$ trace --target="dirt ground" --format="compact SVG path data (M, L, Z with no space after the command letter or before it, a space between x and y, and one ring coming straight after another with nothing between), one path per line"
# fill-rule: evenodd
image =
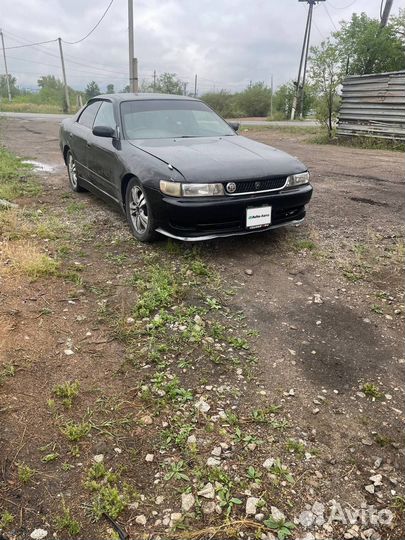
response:
M314 192L305 223L299 227L187 246L163 240L144 247L131 238L122 215L91 194L70 194L58 143L58 123L8 118L1 126L1 143L18 155L50 165L54 171L38 173L44 191L38 198L19 201L28 213L60 223L60 231L32 235L32 241L61 264L63 275L32 279L0 271L0 368L13 364L15 373L0 382L0 513L6 511L15 517L3 530L5 538L25 538L39 527L57 538L113 538L115 534L103 511L114 517L131 538L212 538L214 534L231 538L268 538L281 533L284 512L291 538L404 538L404 448L403 257L404 160L400 153L309 144L304 135L275 131L246 130L241 134L280 148L302 160L309 167ZM157 287L149 273L151 268L169 267L185 289L166 309L180 317L161 324L158 311L133 311L145 289ZM186 320L186 307L202 336L168 349L164 345ZM54 387L66 381L80 381L80 390L71 407L62 405ZM84 422L88 430L77 442L66 437L66 424ZM20 469L27 464L35 473L25 482ZM199 493L208 483L215 487L211 498ZM183 385L169 403L173 380ZM158 361L148 353L159 338ZM255 511L247 512L248 499L256 499ZM212 355L215 348L229 365ZM106 470L94 471L98 459ZM207 464L213 451L214 466ZM75 519L81 529L70 526Z

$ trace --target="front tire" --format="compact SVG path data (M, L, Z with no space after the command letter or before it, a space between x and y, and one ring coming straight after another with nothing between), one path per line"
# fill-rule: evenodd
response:
M156 236L155 228L156 228L152 209L143 186L137 178L132 178L128 183L126 190L125 204L126 210L126 214L129 225L133 235L142 242L150 242L154 240Z
M77 172L77 168L76 163L72 154L69 149L66 156L66 161L68 173L69 181L71 189L75 192L83 192L87 190L80 186L79 182L79 178Z

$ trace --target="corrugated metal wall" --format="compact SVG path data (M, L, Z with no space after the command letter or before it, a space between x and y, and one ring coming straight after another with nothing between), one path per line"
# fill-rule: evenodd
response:
M405 141L405 71L358 76L348 76L343 83L341 108L339 113L338 130L338 135L349 135L386 138L393 138Z

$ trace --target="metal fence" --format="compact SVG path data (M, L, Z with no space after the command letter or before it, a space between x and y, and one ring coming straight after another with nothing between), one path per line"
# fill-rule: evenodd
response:
M394 72L357 76L349 76L343 82L341 107L339 112L338 135L386 138L405 140L405 70Z

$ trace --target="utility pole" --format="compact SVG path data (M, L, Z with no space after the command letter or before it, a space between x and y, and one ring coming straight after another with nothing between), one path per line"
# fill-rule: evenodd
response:
M188 82L183 82L183 95L187 95L187 88Z
M65 96L67 111L68 113L70 110L70 103L69 92L66 77L65 65L64 60L62 46L62 41L60 37L59 36L58 40L60 55L62 68L62 72L64 85Z
M6 56L5 49L3 32L0 30L1 41L2 43L3 55L5 68L6 80L8 95L8 99L11 103L12 100L10 86L10 81L8 71Z
M153 75L153 93L157 92L156 91L156 70L154 70Z
M386 0L386 1L382 16L381 17L380 27L383 28L387 25L388 20L393 3L393 0Z
M197 87L198 79L197 74L195 74L194 83L194 97L197 97Z
M273 93L274 89L273 80L273 74L271 74L271 91L270 108L270 117L272 120L273 116Z
M310 37L312 25L312 20L313 12L311 8L310 11L310 20L308 30L307 38L306 51L304 63L303 74L301 89L301 93L300 114L300 118L303 119L304 98L305 90L305 84L307 65L308 55L309 49Z
M291 120L294 120L300 93L304 91L303 85L301 85L301 73L304 61L305 58L304 79L305 81L305 73L309 48L309 39L311 30L313 6L320 1L326 1L324 0L297 0L300 2L307 2L309 5L309 9L306 24L303 43L300 60L298 75L296 85L295 95L294 95L291 113Z
M129 80L130 92L134 93L138 93L138 70L137 59L134 58L134 29L133 6L133 0L128 0L128 29L129 51Z

